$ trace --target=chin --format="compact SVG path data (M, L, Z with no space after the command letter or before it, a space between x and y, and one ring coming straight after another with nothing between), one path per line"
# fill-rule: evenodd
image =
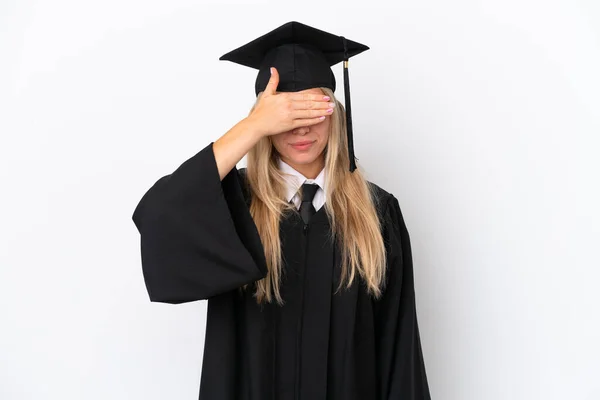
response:
M299 165L304 164L310 164L315 161L317 157L316 158L313 154L309 154L303 153L305 154L289 154L287 155L288 159L292 160L292 162Z

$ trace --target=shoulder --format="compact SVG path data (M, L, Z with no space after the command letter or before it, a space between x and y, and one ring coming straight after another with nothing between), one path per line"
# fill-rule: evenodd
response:
M247 169L246 167L242 167L237 170L241 187L242 187L242 191L247 205L250 205L251 198L251 194L250 185L248 184L247 177Z
M237 169L240 180L240 181L245 188L249 188L249 184L247 180L247 167L242 167L242 168Z
M369 187L373 198L373 200L379 216L382 218L386 215L386 212L389 206L395 201L397 201L394 195L390 192L384 189L380 186L371 181L367 181Z
M367 181L368 186L369 185L371 192L375 197L378 200L388 200L393 194L384 189L380 186L373 182L369 181Z

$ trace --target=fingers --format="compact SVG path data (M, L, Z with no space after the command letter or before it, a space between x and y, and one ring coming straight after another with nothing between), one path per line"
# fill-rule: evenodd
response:
M294 101L310 101L327 102L331 101L329 97L325 95L314 94L310 93L304 93L292 92L288 95L290 95L290 99Z
M269 95L273 95L277 92L276 91L279 81L279 75L277 70L275 67L271 67L271 76L265 88L264 93Z
M316 118L333 114L334 108L328 108L326 109L308 109L291 110L290 116L294 119L307 119Z
M292 110L322 110L333 109L336 105L335 101L331 100L328 96L316 94L302 93L298 93L294 92L288 94L288 99L291 100L291 106Z
M292 129L314 125L323 122L326 117L324 116L320 116L322 117L303 119L297 119L293 121L293 127Z
M330 101L326 101L300 100L298 101L292 101L292 106L291 104L292 109L297 110L307 110L316 109L320 110L324 109L326 110L331 108L331 109L335 108L335 103Z

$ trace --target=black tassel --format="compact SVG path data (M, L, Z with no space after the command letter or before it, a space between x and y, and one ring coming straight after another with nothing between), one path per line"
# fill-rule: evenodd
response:
M353 136L353 132L351 112L351 108L350 91L349 82L348 59L348 55L347 42L345 37L341 36L344 48L344 85L345 99L346 121L347 130L348 148L350 164L349 167L349 171L352 172L356 169L356 163L354 151Z

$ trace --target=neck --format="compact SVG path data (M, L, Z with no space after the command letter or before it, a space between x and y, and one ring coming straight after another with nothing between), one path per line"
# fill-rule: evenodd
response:
M315 179L319 174L324 167L325 163L324 156L320 156L310 164L296 164L285 158L281 159L308 179Z

